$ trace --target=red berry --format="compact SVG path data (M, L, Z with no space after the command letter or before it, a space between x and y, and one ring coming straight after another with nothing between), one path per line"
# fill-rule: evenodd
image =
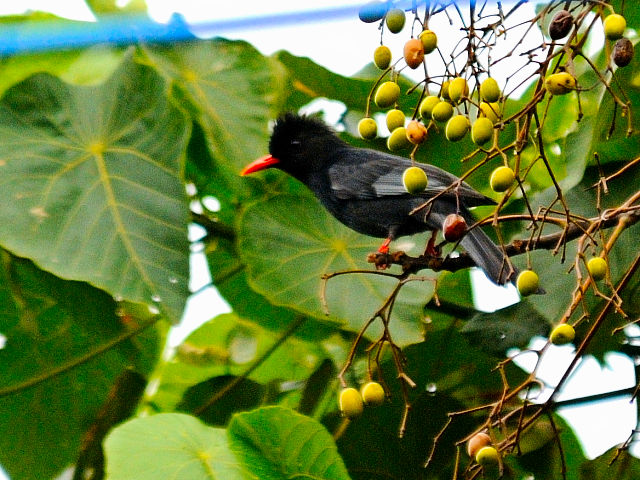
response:
M444 220L442 229L445 240L449 242L456 242L460 240L465 234L467 229L467 225L465 219L461 216L457 214L449 214Z

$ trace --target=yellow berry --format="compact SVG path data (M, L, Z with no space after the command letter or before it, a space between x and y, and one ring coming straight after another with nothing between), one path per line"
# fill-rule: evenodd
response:
M450 81L448 90L449 98L451 101L457 104L467 97L469 93L469 89L467 81L461 77L457 77Z
M449 91L450 80L447 80L442 83L441 88L439 94L440 97L446 100L450 100Z
M432 117L432 112L435 105L439 103L440 99L436 96L431 95L424 98L420 104L419 112L422 118L429 121Z
M556 326L552 331L550 335L550 340L552 344L557 345L564 345L573 342L575 335L575 331L574 327L568 324L564 323Z
M391 50L387 46L381 45L375 49L374 54L374 63L379 69L384 70L389 67L392 57Z
M490 103L497 102L501 95L501 91L496 80L493 78L489 77L482 82L480 86L480 95L483 101Z
M521 296L525 297L537 292L539 288L539 277L534 271L530 270L525 270L520 273L517 278L516 282L516 286Z
M499 463L499 458L497 450L491 446L485 446L479 450L476 454L475 459L478 464L482 466L490 466L495 465Z
M383 404L385 399L385 393L383 388L378 382L372 381L367 383L362 386L360 391L365 405L370 406L379 406Z
M440 122L445 122L451 118L454 112L453 108L451 104L445 101L440 101L432 108L432 116L433 120Z
M483 117L477 119L474 123L471 130L471 136L472 140L475 144L479 146L484 144L492 138L494 129L493 126L493 122L487 118Z
M437 46L437 38L436 34L432 31L427 29L420 33L419 38L423 44L424 54L428 54L435 50Z
M490 177L490 186L492 190L498 193L504 192L510 188L513 184L515 180L515 175L514 171L510 168L506 166L502 166L495 169L492 173Z
M428 180L427 176L425 172L421 167L413 166L406 169L402 177L403 184L408 193L413 194L418 194L423 192L426 188L428 184Z
M412 120L406 127L406 131L407 139L413 144L419 144L423 142L426 138L427 134L427 130L425 126L420 122L416 120Z
M381 108L387 108L391 106L396 102L399 97L400 93L400 88L398 84L392 81L388 81L381 84L377 89L375 94L374 101L377 106Z
M621 15L617 14L611 14L604 19L603 25L604 29L604 33L607 39L612 40L616 40L622 38L624 31L626 27L626 22L625 18Z
M600 257L592 257L587 263L587 268L590 274L595 281L599 281L605 278L608 266L606 260Z
M422 42L418 39L414 38L409 40L405 43L403 52L406 64L412 69L415 69L421 65L424 59L424 48Z
M404 126L405 122L405 117L404 112L398 109L392 109L387 112L386 117L386 124L389 131L391 132L397 128Z
M349 387L342 390L339 395L339 408L342 415L350 419L355 418L361 415L363 411L363 400L361 394L357 389Z
M561 72L550 75L545 81L545 87L550 94L555 95L562 95L566 94L570 92L576 88L576 81L574 77L567 72Z
M359 121L358 126L358 131L360 135L363 139L372 139L376 137L377 133L377 125L375 121L371 118L364 118Z
M445 130L446 137L449 141L454 142L461 140L466 135L469 130L470 124L469 119L464 115L456 115L450 119L447 123Z
M385 21L388 29L391 33L399 33L403 29L405 22L405 14L403 10L395 8L397 9L392 9L387 12Z
M499 102L486 103L488 102L481 102L479 106L480 115L485 117L491 120L493 124L497 123L499 119L501 111Z
M467 452L470 457L474 458L480 449L491 444L491 438L487 433L481 432L473 436L467 443Z
M406 131L405 127L398 127L392 131L390 135L387 140L387 148L391 151L397 151L407 147L410 143L406 135Z

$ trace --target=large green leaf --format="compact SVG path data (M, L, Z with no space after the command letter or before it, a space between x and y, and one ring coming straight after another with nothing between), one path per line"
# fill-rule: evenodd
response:
M117 314L118 306L109 295L84 283L64 281L36 268L31 262L13 257L3 251L0 269L0 331L6 338L6 345L0 353L0 463L13 479L50 478L75 461L85 430L92 424L114 381L124 368L131 366L145 374L150 371L159 354L157 330L152 329L131 339L126 339L127 328ZM130 317L134 323L141 319Z
M114 296L142 303L158 302L162 311L173 321L179 321L188 292L188 243L186 234L188 210L182 179L182 158L189 132L189 122L164 96L164 81L152 70L128 59L105 84L89 87L73 87L47 74L36 75L10 89L0 103L0 205L0 242L8 249L34 260L43 267L65 278L84 280L108 291Z
M248 207L240 221L239 234L239 248L241 256L247 266L250 284L274 304L290 307L317 318L325 317L320 294L323 274L348 270L372 268L366 262L367 255L375 250L380 241L356 233L336 221L312 198L281 195ZM383 303L395 286L396 280L370 272L342 275L329 281L326 291L327 303L332 316L347 322L350 329L358 331ZM408 283L403 287L394 306L394 317L390 323L391 332L395 341L402 345L419 341L422 337L421 328L422 308L430 299L433 293L434 281ZM381 322L375 322L367 332L369 339L381 334Z
M232 451L224 429L208 427L194 417L183 414L172 414L166 413L130 421L114 429L107 438L104 445L107 462L106 475L107 480L163 480L171 478L175 479L204 480L248 480L254 477L247 473Z
M227 374L241 375L280 339L280 335L254 324L239 318L234 314L223 314L204 324L190 335L177 349L177 355L163 367L160 377L158 389L152 400L158 406L163 409L174 408L187 388L210 378ZM287 340L249 375L249 379L264 384L274 381L303 381L325 356L318 345L292 337Z
M616 451L616 449L611 449L592 461L586 462L580 467L580 480L607 480L611 479L622 480L634 480L640 477L640 460L632 456L627 450ZM615 457L615 462L612 461Z
M210 148L216 159L227 162L235 177L242 166L263 153L266 146L268 121L278 112L276 106L280 96L278 85L281 81L283 73L277 62L265 57L245 42L217 40L202 41L171 46L143 47L142 52L144 56L141 60L154 66L160 73L173 82L174 92L191 112L203 129Z
M318 480L349 480L348 474L331 436L322 425L310 418L280 407L268 407L237 415L232 420L228 428L228 432L232 448L254 476L263 480L282 480L294 478L312 478Z

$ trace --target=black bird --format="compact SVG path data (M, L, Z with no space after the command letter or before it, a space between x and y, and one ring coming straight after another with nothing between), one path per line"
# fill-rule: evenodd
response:
M362 234L386 239L379 251L387 253L389 243L397 237L441 229L444 220L450 213L459 213L470 226L475 221L467 208L476 206L496 203L462 181L458 188L451 188L432 202L431 207L410 213L430 198L450 187L460 179L433 165L415 163L426 172L429 181L427 189L419 195L410 195L404 188L401 175L413 163L408 159L374 150L353 147L342 140L324 122L310 117L287 113L276 121L269 145L270 154L251 163L242 170L241 176L272 167L280 169L302 182L311 190L330 213L346 226ZM479 228L473 228L459 241L474 261L494 283L503 284L512 279L514 274L500 248Z

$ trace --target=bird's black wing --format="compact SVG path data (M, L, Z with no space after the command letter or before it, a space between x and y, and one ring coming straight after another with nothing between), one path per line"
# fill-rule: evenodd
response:
M328 171L332 191L339 199L374 199L389 196L409 196L403 185L402 176L405 170L413 165L410 160L386 153L368 149L357 149L348 147L338 153L339 160L332 164ZM448 188L459 179L455 176L437 167L431 165L415 163L426 171L428 179L428 187L420 196L430 198ZM496 203L475 190L463 181L458 190L458 194L467 206L486 205ZM456 193L452 188L449 192L442 196L454 197Z

